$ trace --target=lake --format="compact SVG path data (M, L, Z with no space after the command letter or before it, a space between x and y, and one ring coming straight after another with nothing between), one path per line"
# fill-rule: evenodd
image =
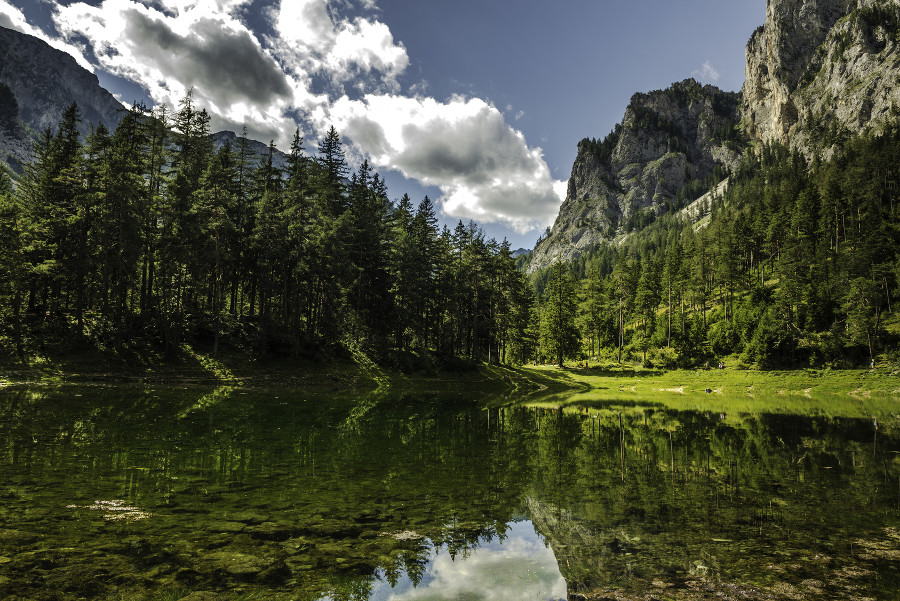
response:
M392 600L731 599L900 599L900 412L847 417L803 414L676 410L658 402L471 398L464 395L381 393L350 395L282 389L108 386L12 387L0 390L0 597L10 600L77 599L210 601L215 599Z

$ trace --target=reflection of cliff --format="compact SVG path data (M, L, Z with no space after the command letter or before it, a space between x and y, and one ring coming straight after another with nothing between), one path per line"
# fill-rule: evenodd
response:
M620 537L612 532L594 528L574 514L555 505L544 503L530 495L524 501L529 517L537 530L545 539L554 552L561 572L567 583L569 596L600 586L601 575L609 571L612 566L617 563L613 556L615 552L626 552Z
M211 395L203 388L45 387L0 392L0 555L0 598L90 598L138 598L176 587L208 590L241 587L254 597L366 599L369 590L403 581L426 588L443 574L455 586L473 564L453 563L469 556L495 587L501 575L548 589L557 582L556 563L567 582L568 599L678 599L893 598L899 589L896 520L900 463L892 459L900 449L898 418L858 419L770 415L742 416L666 409L633 403L487 409L452 398L336 397L331 393L237 388ZM544 553L540 542L519 536L528 518L554 554ZM815 592L827 580L829 595ZM500 568L511 556L515 570ZM499 598L454 595L453 599ZM787 593L769 594L775 584ZM443 552L438 567L430 559Z

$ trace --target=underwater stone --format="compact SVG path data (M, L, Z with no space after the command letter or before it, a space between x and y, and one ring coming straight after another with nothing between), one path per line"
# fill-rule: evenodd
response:
M24 545L34 542L40 538L36 535L18 530L10 529L4 529L0 531L0 544L6 545Z
M220 601L224 599L224 597L215 593L206 591L196 591L186 596L181 598L180 601Z
M275 541L284 541L289 539L294 533L296 528L289 524L270 522L264 522L256 526L251 526L247 531L252 538L260 540Z
M233 577L244 580L253 580L270 567L269 562L255 556L247 554L224 551L209 554L206 558L212 568L213 571L224 572Z
M222 521L220 522L213 522L208 525L206 529L212 532L240 533L247 527L244 523L233 521Z
M231 522L242 522L248 524L258 524L269 521L269 518L258 513L246 511L240 511L238 512L230 512L224 515Z

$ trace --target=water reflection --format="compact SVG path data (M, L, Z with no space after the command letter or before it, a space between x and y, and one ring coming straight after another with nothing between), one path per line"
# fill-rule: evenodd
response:
M589 595L689 598L698 595L755 598L888 598L900 588L900 463L896 416L864 418L680 411L636 403L484 408L482 404L436 397L347 397L278 391L72 387L0 391L0 596L7 598L178 598L176 592L208 591L266 599L504 599L551 599ZM125 510L141 512L142 519L105 519Z
M428 559L429 565L417 585L407 576L393 583L382 577L374 587L370 598L374 601L447 601L464 599L474 601L486 600L499 601L556 601L566 598L566 584L561 574L553 552L528 520L510 523L503 537L492 537L461 556L455 556L447 550L431 550Z

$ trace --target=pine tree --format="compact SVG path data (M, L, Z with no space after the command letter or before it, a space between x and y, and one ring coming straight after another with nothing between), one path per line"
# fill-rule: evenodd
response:
M24 360L22 321L22 303L29 267L24 249L28 243L24 211L14 194L10 180L5 171L0 171L0 308L0 323L8 319L11 323L16 352L20 360Z
M391 212L383 183L377 173L373 175L369 163L365 160L354 175L351 183L346 236L350 260L348 286L348 300L351 306L355 322L352 326L352 334L355 345L364 341L375 349L385 348L387 338L392 329L393 301L390 292L392 285L389 269L391 263L390 250L392 230L390 222Z
M127 113L109 141L109 149L104 155L103 179L101 186L103 190L103 200L99 205L98 239L100 243L103 304L114 325L120 332L121 341L130 309L127 304L136 284L137 268L144 245L142 239L141 218L145 211L143 207L148 198L145 175L144 160L146 145L141 124L142 116L138 108Z
M345 190L344 181L349 171L343 150L340 136L332 125L318 148L319 156L318 161L322 167L322 171L319 186L319 193L323 199L323 203L328 209L332 217L338 217L346 210L348 205L345 196Z
M226 309L226 294L229 287L228 279L234 272L234 265L238 262L234 247L237 236L237 229L233 221L237 173L235 157L230 143L226 142L214 155L201 181L201 187L197 193L196 210L198 214L203 242L201 254L198 259L204 266L203 272L208 274L207 290L208 310L213 319L214 340L213 345L213 354L217 355L224 316Z
M577 312L577 295L575 286L572 278L566 267L561 263L555 263L551 268L546 292L547 296L543 305L541 334L543 351L549 356L555 358L557 365L562 368L564 359L577 353L580 347L580 335L575 324Z

